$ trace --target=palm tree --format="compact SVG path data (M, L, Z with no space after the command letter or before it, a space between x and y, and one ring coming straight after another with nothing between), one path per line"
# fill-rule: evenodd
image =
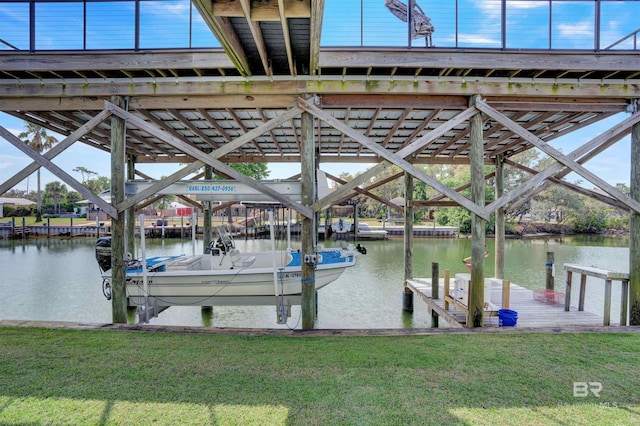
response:
M25 131L19 134L18 137L24 141L30 147L41 154L42 152L51 148L58 141L55 137L48 135L46 129L36 124L29 122L25 122ZM40 168L37 169L37 207L36 222L42 222L42 217L41 186L40 179Z

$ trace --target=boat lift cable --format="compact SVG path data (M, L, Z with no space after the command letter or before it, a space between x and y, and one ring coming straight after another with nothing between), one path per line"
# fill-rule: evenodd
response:
M140 226L140 246L142 262L141 261L141 266L143 282L143 286L145 295L144 310L145 315L144 322L147 323L149 322L149 299L148 292L149 294L148 274L146 252L145 225L144 214L139 214Z

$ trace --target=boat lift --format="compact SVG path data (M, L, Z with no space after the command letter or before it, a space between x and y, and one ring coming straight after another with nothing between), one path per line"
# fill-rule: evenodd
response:
M164 195L195 195L197 201L251 201L256 202L273 201L269 196L244 183L234 180L182 180L170 185L157 193ZM273 211L269 211L271 248L274 255L273 263L274 297L267 296L208 297L206 301L198 300L205 306L268 305L276 304L277 324L287 324L287 318L291 316L291 305L296 304L301 304L301 296L284 295L280 277L281 271L277 271L275 256L275 236ZM301 201L301 182L296 180L274 180L260 182L294 201ZM167 305L159 306L157 300L150 301L146 296L142 305L138 305L138 315L141 321L148 322L151 317L156 317L158 313L167 308ZM157 181L145 180L128 180L125 186L125 192L127 196L134 195L143 191L153 185ZM144 216L140 215L140 224L141 251L145 292L147 293L147 282L146 253L144 226ZM324 172L318 170L318 197L329 195L329 186ZM192 235L192 249L194 256L196 251L196 233L194 228ZM290 248L290 218L287 225L287 243ZM195 218L192 222L195 229Z

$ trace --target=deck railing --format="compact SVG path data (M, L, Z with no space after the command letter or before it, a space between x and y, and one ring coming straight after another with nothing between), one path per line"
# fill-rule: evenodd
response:
M398 10L407 10L406 5L410 1L420 6L409 9L414 20L422 11L434 27L432 47L451 49L552 50L575 50L598 51L606 50L639 51L637 18L640 14L640 0L416 0L325 0L321 46L326 47L428 47L424 37L412 38L406 20L397 16ZM146 50L204 48L220 48L219 44L190 0L0 0L0 51ZM396 6L396 16L390 9L391 4Z

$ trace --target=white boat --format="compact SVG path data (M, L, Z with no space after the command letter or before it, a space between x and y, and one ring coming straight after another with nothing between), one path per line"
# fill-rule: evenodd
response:
M184 304L202 306L229 304L252 304L273 303L274 296L299 296L302 291L301 287L303 254L296 250L286 250L242 253L238 250L230 236L224 235L211 243L207 254L151 257L146 259L147 270L143 271L142 262L137 260L129 261L126 273L126 289L129 306L142 306L151 300L157 306L168 306ZM346 248L321 249L316 253L315 264L315 288L319 289L336 280L347 268L355 265L356 248L350 245ZM106 297L110 299L111 287L111 270L107 269L103 274L103 291ZM268 297L267 301L259 302L264 296ZM105 251L102 243L100 250Z
M372 228L366 223L358 223L357 234L357 239L362 240L366 239L371 240L377 240L386 239L388 235L387 231L383 229L378 229ZM353 234L353 223L341 219L340 220L331 224L332 231L337 234Z
M358 223L358 230L357 235L358 239L366 239L375 240L386 239L388 234L386 230L382 229L377 229L371 228L368 224L364 223Z

